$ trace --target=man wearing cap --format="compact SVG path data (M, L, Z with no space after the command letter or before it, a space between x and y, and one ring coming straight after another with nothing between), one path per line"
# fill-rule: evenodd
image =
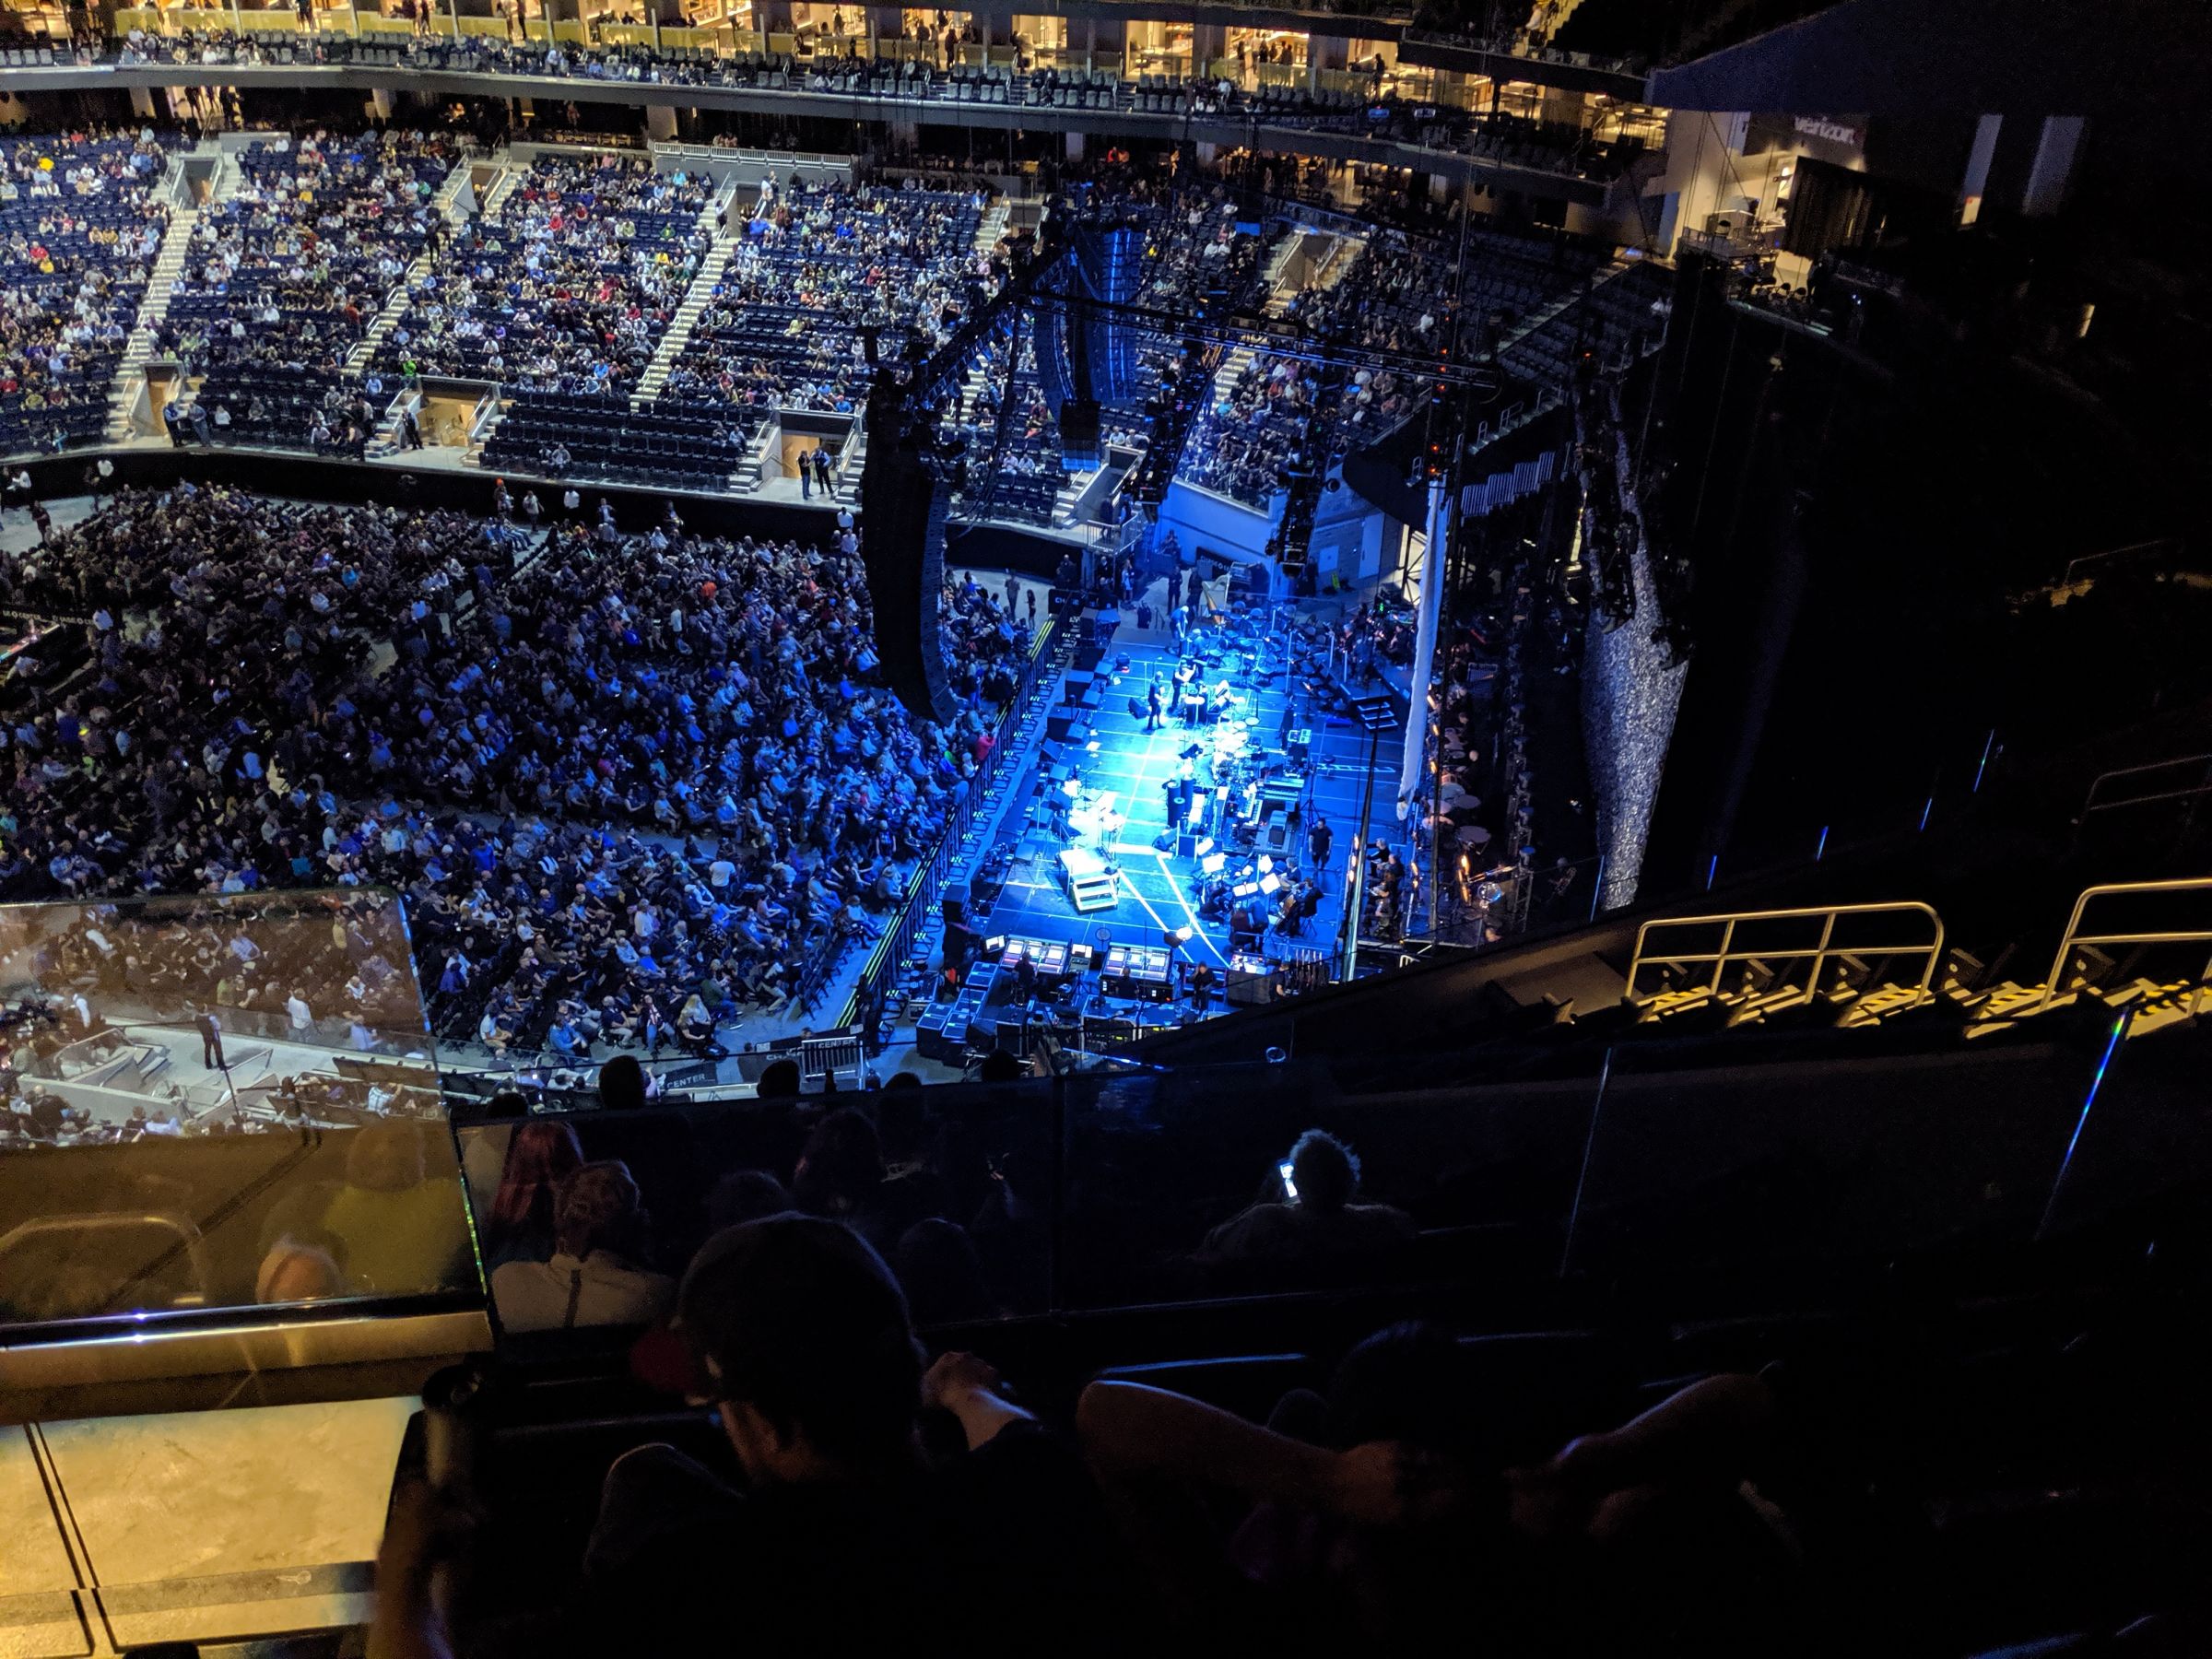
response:
M562 1648L578 1653L723 1651L841 1653L971 1652L992 1631L1027 1649L1049 1632L1054 1653L1124 1652L1104 1513L1077 1456L1007 1399L992 1367L968 1354L947 1355L926 1370L900 1284L866 1242L837 1222L787 1213L724 1230L700 1250L677 1294L677 1329L694 1371L693 1392L712 1400L744 1483L739 1488L668 1445L645 1446L618 1458L606 1476L598 1519L584 1557L585 1596L561 1622ZM369 1651L397 1659L453 1651L428 1588L443 1527L437 1500L418 1484L395 1493ZM914 1436L924 1409L948 1413L967 1454L925 1469Z

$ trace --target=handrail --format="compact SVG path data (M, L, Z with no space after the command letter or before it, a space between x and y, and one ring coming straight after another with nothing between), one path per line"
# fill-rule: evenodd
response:
M935 70L912 78L913 89L879 90L872 76L841 89L789 84L792 71L744 63L716 48L713 78L606 76L535 63L520 65L500 60L512 49L505 40L474 39L371 42L318 34L293 44L199 42L196 37L157 37L164 49L188 41L198 54L173 61L167 52L126 63L117 52L84 67L104 75L188 74L195 83L229 84L239 74L367 71L512 82L523 88L586 82L602 91L634 88L640 101L674 101L680 90L712 100L720 93L747 93L799 100L830 98L847 105L862 100L883 111L885 120L936 103L959 102L982 112L975 100L957 98L957 76ZM1236 128L1312 139L1315 154L1341 155L1434 171L1440 159L1451 161L1450 171L1473 179L1502 175L1594 187L1585 201L1623 171L1630 159L1625 150L1597 159L1582 146L1542 155L1522 147L1509 156L1496 144L1425 131L1400 138L1369 130L1344 108L1290 112L1241 104L1216 112L1113 109L1116 128L1152 134L1198 118ZM600 50L563 41L570 64L591 67L605 60L643 66L673 61L647 46L619 46ZM1046 112L1011 98L990 106L1000 118L989 124L1024 125L1023 115ZM990 72L995 84L1018 87L1027 80L1004 68ZM1296 141L1262 147L1308 152ZM547 99L567 96L548 88L535 94ZM525 52L547 45L534 40Z
M2212 753L2205 753L2106 771L2092 781L2075 820L2078 826L2092 813L2212 794ZM2191 787L2128 796L2117 800L2100 801L2098 797L2107 783L2132 776L2193 766L2204 769L2201 782Z
M2212 891L2212 877L2172 880L2102 884L2084 889L2076 900L2052 969L2033 1008L2037 1013L2048 1007L2056 994L2070 956L2077 947L2189 943L2197 942L2212 944L2212 928L2142 933L2084 934L2080 930L2083 914L2093 899L2128 893Z
M1811 960L1813 968L1806 988L1817 989L1830 957L1877 955L1920 955L1923 959L1917 990L1928 991L1942 955L1946 930L1934 908L1921 901L1884 902L1652 919L1641 924L1622 1000L1635 1003L1640 974L1646 965L1678 968L1711 963L1712 971L1705 989L1717 994L1727 967L1734 963L1764 960ZM1920 914L1934 924L1933 941L1889 946L1838 945L1834 943L1835 924L1846 915L1882 914ZM1822 921L1818 942L1810 947L1735 947L1735 937L1740 924L1817 918ZM1654 930L1721 924L1722 939L1718 951L1646 954L1646 946Z
M142 1213L96 1212L32 1218L0 1235L0 1262L20 1241L48 1234L70 1236L90 1232L153 1229L173 1235L173 1243L133 1272L124 1282L126 1286L147 1278L182 1253L191 1267L198 1290L205 1296L212 1283L204 1232L189 1219L168 1212L150 1211Z

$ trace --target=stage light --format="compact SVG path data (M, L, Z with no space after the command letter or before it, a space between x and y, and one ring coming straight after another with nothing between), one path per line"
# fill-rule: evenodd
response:
M1187 944L1194 935L1194 929L1187 924L1173 930L1172 937L1177 944Z
M1270 854L1262 853L1257 861L1259 869L1263 875L1266 874L1272 871L1274 867L1273 860Z

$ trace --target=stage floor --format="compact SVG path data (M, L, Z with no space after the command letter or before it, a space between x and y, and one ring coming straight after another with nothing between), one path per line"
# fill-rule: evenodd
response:
M1210 1013L1228 1011L1222 994L1230 950L1228 921L1200 915L1201 861L1154 845L1168 822L1168 784L1193 743L1212 744L1212 722L1190 728L1175 719L1148 733L1143 714L1129 712L1155 675L1170 686L1183 654L1165 632L1138 630L1125 621L1115 632L1094 673L1099 688L1095 710L1062 742L1040 737L1039 751L1022 756L1020 780L994 840L1012 846L1014 859L998 899L973 924L982 935L1089 943L1101 958L1108 943L1159 946L1163 933L1189 926L1194 935L1179 954L1184 963L1206 962L1218 974ZM1320 888L1318 911L1292 935L1272 927L1265 936L1264 953L1276 959L1337 950L1347 860L1357 834L1369 739L1347 714L1321 711L1285 669L1280 643L1242 639L1231 630L1211 629L1199 636L1217 661L1205 675L1208 685L1227 677L1238 695L1230 716L1249 723L1251 744L1273 751L1286 730L1311 731L1299 822L1276 866L1314 876ZM1050 754L1070 768L1090 794L1109 793L1124 821L1112 837L1083 836L1079 844L1111 858L1119 870L1114 906L1078 914L1065 887L1058 855L1068 842L1055 833L1037 780ZM1386 732L1380 746L1371 839L1396 840L1394 801L1399 735ZM1188 1017L1189 1005L1180 999L1168 1006L1137 1006L1114 999L1111 1011L1157 1020ZM1317 817L1329 825L1334 840L1325 869L1314 870L1307 837ZM1202 757L1198 781L1213 776ZM1231 869L1250 855L1230 852Z

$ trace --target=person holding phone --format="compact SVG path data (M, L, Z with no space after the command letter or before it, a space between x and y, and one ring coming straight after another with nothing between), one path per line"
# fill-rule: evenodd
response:
M1392 1206L1359 1201L1359 1164L1349 1147L1317 1127L1305 1132L1274 1171L1269 1195L1209 1232L1200 1253L1201 1259L1221 1264L1332 1265L1381 1257L1412 1245L1417 1231L1410 1217Z

